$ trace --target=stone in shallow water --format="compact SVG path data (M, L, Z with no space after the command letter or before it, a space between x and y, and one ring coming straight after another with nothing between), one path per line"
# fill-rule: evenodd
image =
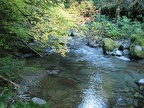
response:
M134 106L138 107L138 100L134 99L134 103L133 101Z
M130 90L131 89L127 87L123 89L123 92L129 92Z
M122 54L123 56L122 51L118 50L118 48L116 48L115 50L114 48L113 54L117 56L122 56Z
M33 97L32 100L35 104L42 105L46 104L46 101L42 99L35 97Z
M117 104L121 106L126 106L134 104L133 103L133 99L131 98L127 98L120 96L117 100Z
M47 73L51 75L58 75L60 71L61 70L48 70Z
M140 79L138 82L139 84L144 85L144 79Z
M127 103L126 99L122 98L124 97L119 97L117 100L117 104L120 105L124 106L128 104Z
M139 98L144 98L144 95L143 97L140 93L136 92L134 95L134 97Z
M123 52L124 55L129 55L130 53L131 52L127 49L123 50Z
M119 56L121 57L115 56L118 58L124 61L130 61L130 59L124 56Z

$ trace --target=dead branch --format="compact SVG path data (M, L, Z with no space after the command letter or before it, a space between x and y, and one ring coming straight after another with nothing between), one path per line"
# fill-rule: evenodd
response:
M31 47L25 42L21 39L19 39L22 43L30 49L35 53L41 57L44 57L42 55L33 48Z
M11 99L7 101L7 108L11 108L9 107L14 103L15 103L18 98L25 99L29 99L31 98L26 96L28 96L33 93L31 93L31 92L26 89L23 91L26 93L28 93L28 95L26 95L19 93ZM10 83L16 87L17 87L17 89L24 87L20 85L15 83L1 75L0 74L0 78L1 78L5 81L9 83Z
M24 86L17 84L8 79L1 75L0 74L0 78L1 78L5 81L12 84L13 85L18 88L23 88ZM31 92L26 89L24 90L26 93L33 94Z
M15 83L1 75L0 74L0 78L1 78L7 82L8 82L14 85L14 86L19 88L20 86L20 85Z

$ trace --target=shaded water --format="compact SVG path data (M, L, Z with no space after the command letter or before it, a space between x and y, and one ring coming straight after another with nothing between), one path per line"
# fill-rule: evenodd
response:
M134 99L133 96L135 92L132 88L137 86L134 81L139 79L144 78L144 70L143 66L144 64L136 62L128 61L130 62L123 61L113 56L103 56L101 48L91 48L85 45L84 41L78 42L73 46L69 52L66 57L62 57L56 54L52 54L43 58L37 58L28 60L28 64L33 64L39 62L42 67L47 71L53 71L58 70L60 74L56 75L52 75L46 74L40 82L37 87L31 87L33 94L40 98L47 100L50 104L50 108L132 108L133 103L119 105L118 102L121 98L128 98L132 100Z

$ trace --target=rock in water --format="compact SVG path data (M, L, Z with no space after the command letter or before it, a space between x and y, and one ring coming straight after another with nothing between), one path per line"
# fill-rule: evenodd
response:
M124 55L129 55L130 53L131 52L127 49L123 50L123 52Z
M113 52L113 55L120 56L124 55L121 53L123 52L117 49L119 48L115 48Z
M141 85L144 85L144 79L141 79L137 82Z
M35 97L33 97L32 100L34 103L42 106L42 105L46 104L46 101L42 99Z
M115 56L118 58L125 61L130 61L130 59L124 56L119 56L121 57Z
M120 96L117 100L117 104L123 106L127 105L127 102L125 98L121 97Z
M135 81L135 83L140 87L138 88L142 91L144 91L144 79L140 79L139 81Z
M113 40L109 38L104 38L103 41L103 53L106 54L108 54L106 53L110 51L111 53L114 49L119 47L119 44L117 43Z

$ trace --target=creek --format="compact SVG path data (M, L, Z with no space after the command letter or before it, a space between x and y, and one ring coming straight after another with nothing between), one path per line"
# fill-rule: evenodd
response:
M34 95L40 98L46 100L50 104L50 108L133 108L133 104L135 99L134 96L135 92L134 89L139 87L135 84L135 80L138 80L144 78L144 63L136 61L125 61L121 60L114 56L104 55L101 48L92 48L86 45L86 42L80 39L75 40L71 46L70 44L69 53L64 57L57 54L52 53L42 58L32 58L27 60L27 63L30 65L37 63L39 63L44 70L45 75L37 75L43 77L31 82L38 82L36 86L29 85L30 81L26 82L29 86ZM32 76L28 78L32 81ZM53 72L52 75L48 73Z

